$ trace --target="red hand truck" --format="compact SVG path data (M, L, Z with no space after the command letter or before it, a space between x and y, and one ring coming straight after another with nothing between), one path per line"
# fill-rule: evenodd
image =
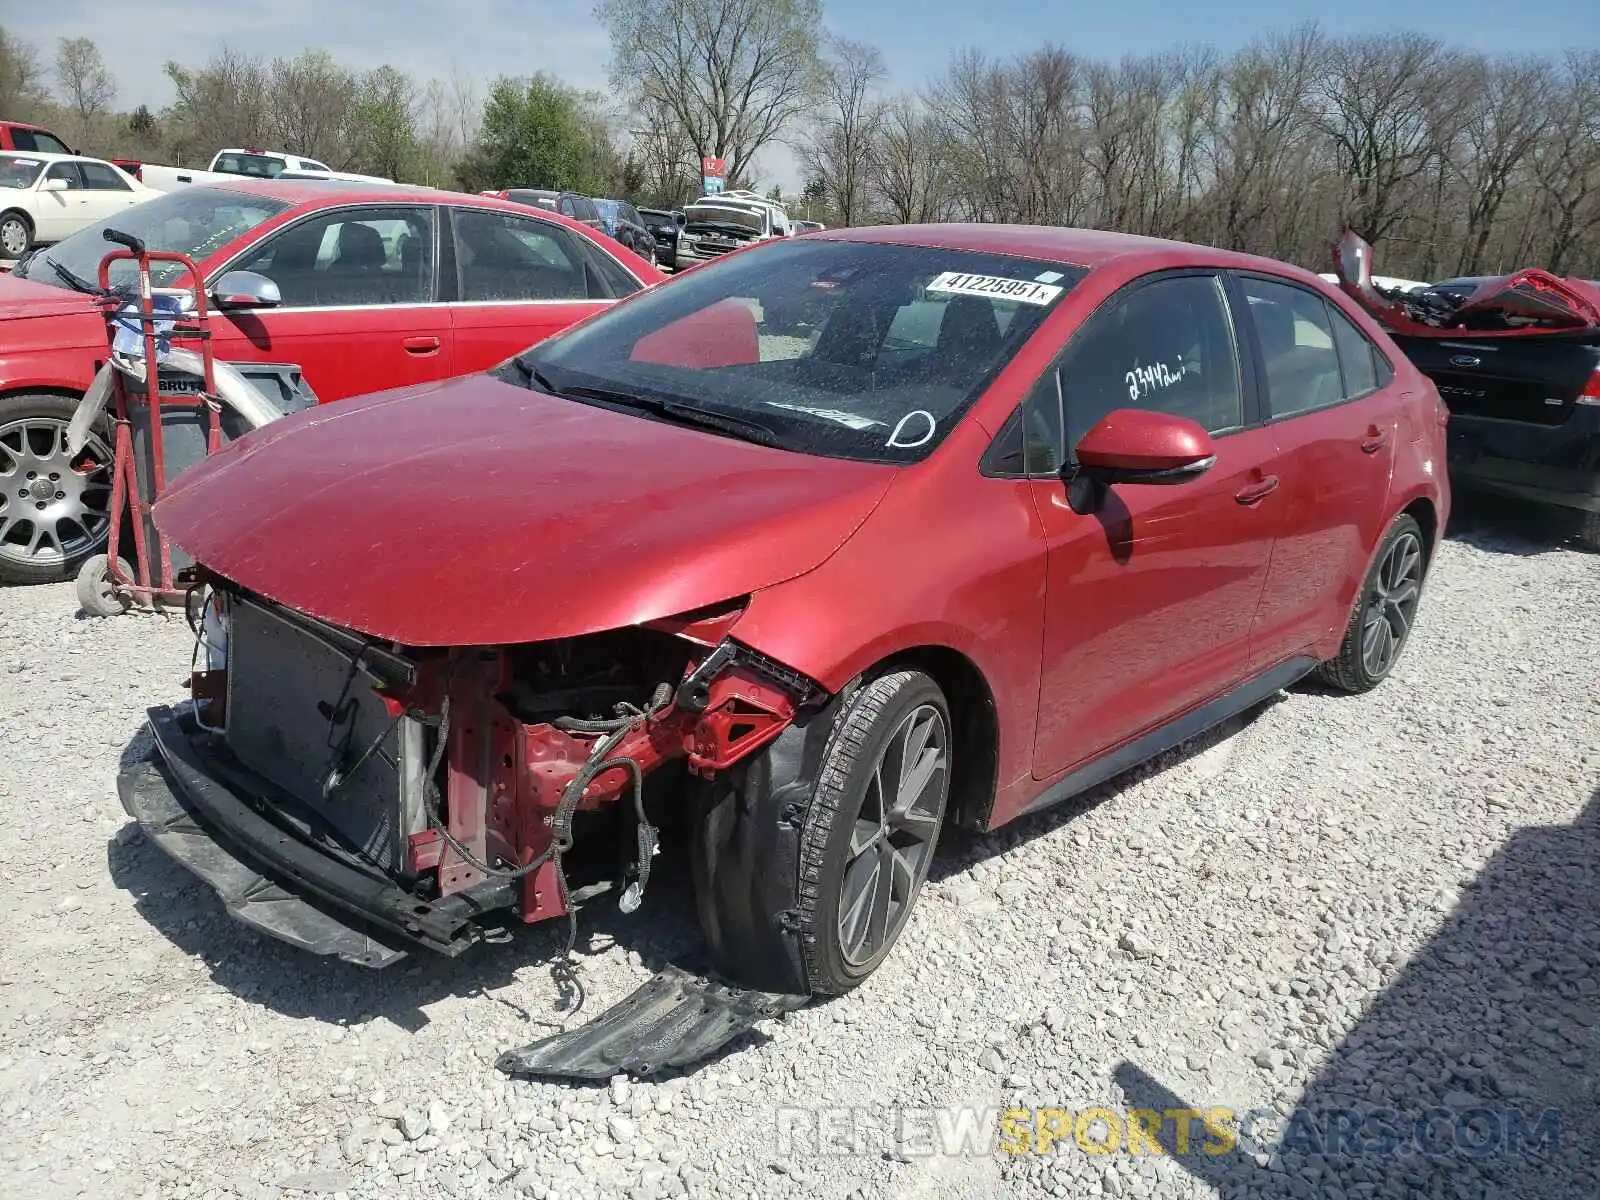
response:
M149 610L184 602L187 592L174 578L171 543L150 522L150 511L167 484L163 442L163 407L205 408L206 412L206 455L214 454L221 446L221 403L217 396L207 296L199 267L185 254L148 249L141 239L107 228L102 236L124 248L109 252L100 262L98 278L113 345L117 326L137 319L142 332L144 373L143 391L131 390L122 370L112 368L110 406L114 428L114 452L109 537L106 553L87 560L77 578L77 598L86 612L99 616L117 615L136 605ZM200 392L162 392L158 350L162 338L197 343L203 364L203 386ZM192 283L193 311L158 313L154 307L151 268L154 263L172 263L180 268L169 288L187 278ZM133 261L137 266L138 294L136 307L110 288L110 268L118 261ZM132 413L137 405L148 405L149 479L142 479L134 444ZM124 516L132 515L133 567L120 557ZM172 323L165 334L158 326Z

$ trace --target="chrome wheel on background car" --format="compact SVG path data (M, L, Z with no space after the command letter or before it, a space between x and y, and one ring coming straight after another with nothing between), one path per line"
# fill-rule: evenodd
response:
M1417 613L1427 566L1427 551L1421 527L1409 513L1396 518L1382 542L1357 598L1338 655L1320 666L1318 673L1323 681L1342 691L1356 693L1368 691L1389 675L1405 645Z
M0 256L10 259L20 258L29 249L31 242L31 229L25 217L15 213L8 213L0 221Z
M93 434L82 452L74 457L67 452L67 431L75 401L59 396L20 396L0 401L0 583L54 582L70 578L79 564L104 545L110 529L111 453L102 438Z

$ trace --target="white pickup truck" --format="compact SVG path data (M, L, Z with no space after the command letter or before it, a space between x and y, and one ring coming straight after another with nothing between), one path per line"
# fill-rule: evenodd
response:
M394 180L383 177L336 171L316 160L280 151L230 148L218 151L206 170L140 162L133 160L113 160L117 166L132 175L146 186L163 191L170 191L187 184L224 182L240 177L270 179L282 177L299 178L319 178L377 184L394 184Z

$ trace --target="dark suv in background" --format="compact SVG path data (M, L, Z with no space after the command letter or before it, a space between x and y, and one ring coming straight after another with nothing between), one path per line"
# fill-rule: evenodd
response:
M640 208L638 212L654 239L657 265L669 269L676 268L678 239L685 220L681 211Z
M657 257L655 240L640 214L630 202L613 199L596 197L594 202L598 209L601 221L601 230L654 265Z
M533 207L561 213L594 229L604 231L601 213L591 198L573 192L549 189L511 188L483 193Z

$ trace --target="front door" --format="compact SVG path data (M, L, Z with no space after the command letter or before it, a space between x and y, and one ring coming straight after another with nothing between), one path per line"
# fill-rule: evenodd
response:
M1238 284L1258 346L1266 407L1281 450L1280 491L1286 519L1278 539L1256 619L1252 648L1257 666L1264 667L1305 652L1345 624L1373 550L1382 535L1397 438L1407 435L1400 423L1401 402L1394 376L1379 350L1336 307L1314 290L1277 278L1239 274Z
M1213 272L1147 276L1106 302L1071 339L1056 371L1045 377L1028 401L1037 438L1057 448L1033 490L1047 544L1046 608L1034 775L1049 779L1160 724L1240 681L1249 673L1251 625L1269 563L1282 500L1270 483L1277 471L1275 435L1258 424L1244 384L1238 338L1222 280ZM1206 473L1181 485L1115 485L1098 513L1083 515L1073 512L1056 471L1063 455L1110 410L1128 407L1154 409L1194 419L1215 438L1216 462Z
M89 201L77 163L72 161L59 161L49 164L36 186L38 198L35 217L35 240L41 242L53 242L61 240L94 221L90 214ZM47 190L45 185L53 181L58 190Z
M213 322L215 352L221 360L296 363L321 402L445 378L453 374L454 353L448 306L438 300L435 264L437 260L437 209L426 205L351 206L317 213L268 235L224 269L254 271L278 283L283 303L277 308L231 312Z

